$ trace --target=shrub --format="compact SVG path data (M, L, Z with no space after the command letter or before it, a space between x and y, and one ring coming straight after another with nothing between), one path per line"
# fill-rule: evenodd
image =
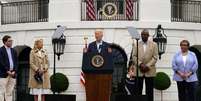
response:
M154 79L154 88L158 90L165 90L169 88L171 84L170 78L169 77L166 73L162 72L158 72L156 75L156 77Z
M63 92L68 89L69 83L68 78L66 77L67 76L61 73L55 73L55 75L53 75L50 77L51 85L51 90L54 92L60 93Z

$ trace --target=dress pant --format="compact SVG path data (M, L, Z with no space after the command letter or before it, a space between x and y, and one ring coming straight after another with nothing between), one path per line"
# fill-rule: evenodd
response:
M178 95L179 101L196 101L195 98L196 98L195 95L196 86L197 82L191 82L181 81L177 81L178 93Z
M13 78L9 76L6 78L0 78L0 101L4 101L5 98L5 101L13 101L13 93L14 87L16 83L16 79Z
M148 101L153 101L154 97L153 96L153 83L154 77L146 77L142 76L144 77L139 77L138 80L138 86L137 84L138 88L137 86L138 92L139 93L137 94L142 95L143 86L143 82L145 79L145 87L146 87L145 91L148 98Z
M85 75L85 79L86 83L85 82L86 96L86 101L110 101L111 89L112 78L112 74L90 74L86 73Z

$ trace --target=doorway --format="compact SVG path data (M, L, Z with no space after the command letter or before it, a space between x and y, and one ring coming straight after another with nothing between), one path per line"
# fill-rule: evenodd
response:
M197 58L198 64L197 77L198 75L198 83L200 87L201 85L201 45L194 45L190 47L189 50L195 53Z
M115 98L114 98L116 94L123 94L124 92L124 84L126 83L124 83L127 71L127 56L123 48L122 49L119 45L113 44L111 44L112 52L113 59L114 65L114 70L112 78L113 78L112 83L112 90L111 101L114 101Z
M29 56L31 49L29 46L25 46L26 45L22 46L17 46L13 48L17 51L18 59L18 66L17 75L16 90L16 95L15 99L17 99L14 101L33 101L33 97L29 95L28 80L29 82Z

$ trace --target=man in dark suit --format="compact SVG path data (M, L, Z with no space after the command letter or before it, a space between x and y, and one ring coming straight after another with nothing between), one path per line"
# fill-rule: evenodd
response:
M112 74L111 73L105 74L99 73L101 74L95 73L85 73L85 78L86 84L85 82L86 96L86 101L110 101L111 89ZM88 49L86 46L84 49L84 53L90 52L102 54L106 53L110 53L112 52L112 48L111 50L109 43L103 41L102 39L103 35L103 31L101 29L97 29L95 32L95 41L89 44Z
M89 44L88 48L86 48L85 47L84 52L94 52L101 53L110 52L111 54L112 51L110 47L109 43L106 42L102 40L103 36L103 31L101 29L97 29L95 32L95 39L97 40Z
M2 40L4 45L0 48L0 101L13 101L12 98L12 92L16 83L16 78L15 80L16 75L17 63L17 55L16 51L12 48L12 44L13 40L12 41L11 36L5 35Z

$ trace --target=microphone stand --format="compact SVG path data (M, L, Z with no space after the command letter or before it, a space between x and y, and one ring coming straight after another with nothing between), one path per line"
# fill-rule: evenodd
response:
M138 62L139 58L138 54L138 50L139 44L138 46L139 39L136 39L137 43L137 48L136 53L137 57L136 55L137 59L137 62L136 71L137 69L136 74L136 81L137 91L137 95L139 95L139 86L138 88L139 82L139 70L138 72L139 68L139 63Z
M140 96L139 89L138 84L139 86L139 65L138 61L139 59L139 55L138 57L139 49L138 51L139 46L138 43L139 45L140 36L136 28L134 27L130 27L132 26L128 27L128 31L132 37L133 41L133 45L134 43L134 39L135 39L137 43L136 46L137 49L135 50L136 52L135 56L136 54L136 66L137 64L136 69L136 86L135 84L137 92L136 96Z
M136 47L137 49L135 51L136 51L136 60L137 62L136 63L138 65L136 66L136 85L135 86L136 86L137 94L136 95L138 96L138 95L141 95L139 94L139 87L138 86L139 85L139 71L138 70L139 70L139 63L138 64L139 56L138 56L138 47L139 47L138 42L139 42L139 38L135 38L135 40L138 41L136 42ZM133 44L134 44L134 40L133 40ZM134 38L133 38L134 39Z

